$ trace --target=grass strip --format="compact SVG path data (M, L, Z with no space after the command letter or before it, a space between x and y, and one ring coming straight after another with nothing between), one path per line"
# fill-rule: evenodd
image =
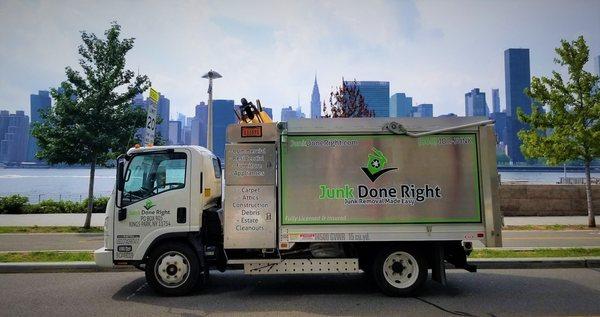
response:
M560 249L544 249L522 250L483 249L477 249L472 252L470 258L534 258L557 257L590 257L595 256L600 257L600 248L562 248ZM35 251L33 252L0 252L0 263L29 262L69 262L94 261L92 252L84 251L61 252L59 251Z
M476 249L471 253L470 258L523 258L566 257L581 257L600 256L600 248L572 248L550 249L543 248L545 249L519 250L486 249Z
M586 225L563 225L556 224L552 225L509 225L502 228L504 230L547 230L551 231L572 230L598 230L598 228L591 228Z
M35 251L31 252L12 252L0 253L0 263L29 262L71 262L92 261L94 260L92 252L84 251L67 252L47 251Z
M89 229L85 229L81 227L75 226L0 226L0 234L9 233L103 233L103 227L92 227Z

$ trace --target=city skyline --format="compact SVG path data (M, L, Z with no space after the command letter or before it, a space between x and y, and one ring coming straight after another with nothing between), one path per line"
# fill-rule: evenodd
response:
M25 108L30 92L55 87L65 78L64 66L76 66L80 29L101 35L113 19L121 23L125 36L136 36L136 43L128 58L128 68L148 75L156 88L171 98L171 118L178 112L192 115L194 105L206 98L207 83L200 76L212 67L224 76L214 85L215 98L238 100L242 97L261 100L265 106L273 107L276 118L285 105L294 104L299 95L308 114L313 75L318 70L321 96L326 96L342 80L389 81L391 93L405 92L414 98L414 104L431 103L435 105L435 115L452 112L463 115L464 91L477 87L484 91L503 86L504 79L502 55L506 48L528 47L531 53L531 75L547 75L559 66L553 63L554 51L562 39L572 40L584 34L594 57L600 54L600 19L596 19L600 8L598 1L525 1L516 6L508 2L443 2L419 1L352 3L342 6L331 3L281 3L273 2L239 3L197 2L168 5L158 2L145 5L144 10L160 12L163 17L152 23L138 17L139 5L134 2L86 3L64 1L65 6L45 2L27 2L7 1L0 4L1 45L0 56L0 106L11 111ZM471 12L474 19L461 19L464 10ZM591 71L595 64L591 61L586 68ZM511 24L505 24L506 16L511 18ZM507 104L501 92L501 105ZM477 38L477 45L472 45L473 38Z

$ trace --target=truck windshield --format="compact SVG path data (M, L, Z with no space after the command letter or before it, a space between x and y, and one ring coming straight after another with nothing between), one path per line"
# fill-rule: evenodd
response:
M159 154L142 154L134 156L125 173L125 179L124 190L122 196L122 206L126 206L166 191L180 189L185 187L186 163L186 153L161 153Z

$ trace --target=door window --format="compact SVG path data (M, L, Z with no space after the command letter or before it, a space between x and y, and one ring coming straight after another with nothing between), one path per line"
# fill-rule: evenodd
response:
M155 153L153 154L141 154L133 157L125 173L125 179L124 190L122 196L122 206L126 206L150 197L167 191L180 189L185 187L186 165L186 153Z
M221 178L221 167L220 160L217 158L212 158L213 165L215 176L217 179Z

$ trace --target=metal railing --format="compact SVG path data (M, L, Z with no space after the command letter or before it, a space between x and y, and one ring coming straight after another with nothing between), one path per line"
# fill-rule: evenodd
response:
M15 192L13 193L1 193L0 197L4 197L14 195L18 195L29 198L29 203L38 203L45 200L62 201L70 201L82 203L88 196L87 194L71 193L46 193L42 194L30 193L23 193ZM97 198L110 196L111 192L95 192L93 197Z
M585 177L560 177L560 180L556 183L560 184L573 185L583 185L587 182ZM590 183L593 185L600 185L600 178L592 177Z

